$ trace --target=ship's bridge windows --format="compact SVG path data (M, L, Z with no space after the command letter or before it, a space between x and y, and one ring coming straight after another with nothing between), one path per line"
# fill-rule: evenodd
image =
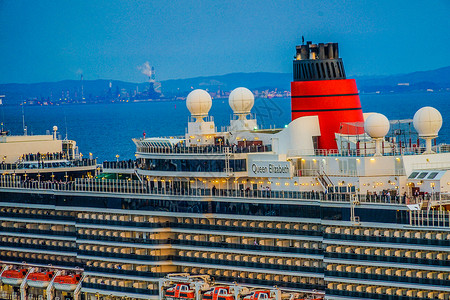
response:
M415 178L419 173L420 172L412 172L408 178L411 179Z

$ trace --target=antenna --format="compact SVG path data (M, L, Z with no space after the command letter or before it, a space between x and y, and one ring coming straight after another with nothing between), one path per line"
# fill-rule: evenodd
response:
M67 118L65 114L65 140L69 139L68 138L67 122Z
M67 121L67 117L65 107L63 110L64 114L65 128L65 139L66 141L68 136Z
M83 79L83 74L81 74L81 100L84 100L84 94Z
M24 103L26 102L22 102L22 114L23 128L24 134L26 137L27 133L27 128L25 124L24 108Z
M5 118L4 114L3 101L3 97L4 99L5 95L0 95L0 105L2 108L2 115L1 126L2 126L1 130L3 133L4 127L3 129Z

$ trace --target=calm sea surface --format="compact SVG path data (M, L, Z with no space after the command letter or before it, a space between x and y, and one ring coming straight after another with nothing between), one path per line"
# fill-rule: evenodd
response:
M63 138L67 134L68 138L76 140L81 152L85 154L92 152L100 161L107 160L115 160L116 154L120 155L120 159L134 158L135 147L131 139L135 137L141 137L145 131L147 137L158 136L184 135L189 113L183 100L175 102L153 102L110 104L47 106L24 107L25 122L28 128L28 132L34 134L44 134L55 125L59 127L59 132ZM444 122L438 142L445 142L450 143L450 108L448 103L450 99L450 93L413 93L415 94L364 95L360 96L364 112L378 112L384 114L390 119L412 119L416 111L423 106L433 106L441 112ZM256 99L252 112L257 114L258 124L266 128L270 126L282 127L290 122L290 98L279 98L275 99ZM0 119L13 134L22 134L22 107L0 106ZM227 125L232 114L227 98L214 100L210 115L214 117L218 130Z

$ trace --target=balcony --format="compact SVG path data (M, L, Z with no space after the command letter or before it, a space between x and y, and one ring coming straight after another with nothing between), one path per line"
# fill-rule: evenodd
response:
M195 246L209 248L226 248L240 250L247 250L262 251L286 253L308 254L319 255L323 254L323 249L315 249L292 247L270 246L235 243L217 242L199 241L175 239L153 239L131 238L100 236L95 236L82 234L78 234L76 238L90 241L95 240L99 240L120 243L133 243L137 244L160 245L172 245Z
M424 265L431 266L441 266L450 267L450 261L446 260L425 259L410 257L399 257L393 256L375 255L359 254L349 253L345 253L325 252L325 258L344 259L354 260L358 261L383 262L410 264Z
M97 290L118 291L116 292L126 293L137 294L154 295L158 295L158 290L153 290L141 288L125 287L119 286L115 286L103 284L98 284L83 282L82 285L83 288L89 288Z
M116 226L137 227L151 228L155 229L164 228L170 228L174 229L181 228L212 231L217 231L240 232L272 234L277 235L281 234L301 236L322 236L322 231L296 229L296 230L260 227L231 226L203 224L192 224L173 222L154 223L146 222L125 221L121 221L85 219L77 219L77 223L86 224L92 224Z
M349 272L329 271L325 271L325 276L360 279L367 280L376 280L390 282L390 283L397 282L418 284L429 285L446 286L450 286L450 280L442 280L438 279L422 278L402 276L393 276L377 274L357 273Z

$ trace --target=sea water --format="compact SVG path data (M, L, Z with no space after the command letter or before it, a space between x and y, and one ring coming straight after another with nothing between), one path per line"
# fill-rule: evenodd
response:
M23 115L29 134L44 134L51 131L54 125L58 126L58 134L63 138L71 139L76 141L80 151L86 157L91 152L99 161L110 160L116 160L116 154L121 160L134 158L135 147L131 138L141 138L145 131L146 137L177 136L184 135L188 120L189 114L184 101L174 101L170 102L152 102L74 105L46 106L25 106L22 113L22 107L16 106L6 106L0 107L0 119L4 124L5 129L10 130L13 135L23 134ZM448 103L450 96L449 91L439 93L381 94L360 95L362 106L364 112L378 112L384 114L390 119L412 119L416 111L423 106L433 106L441 112L444 122L438 142L450 143L450 109ZM290 122L291 117L290 108L290 98L276 98L270 99L260 98L255 100L255 105L252 111L256 116L259 126L265 128L274 127L278 128L283 127ZM228 104L228 99L214 99L209 115L213 117L218 130L223 126L227 126L232 115L232 111Z

